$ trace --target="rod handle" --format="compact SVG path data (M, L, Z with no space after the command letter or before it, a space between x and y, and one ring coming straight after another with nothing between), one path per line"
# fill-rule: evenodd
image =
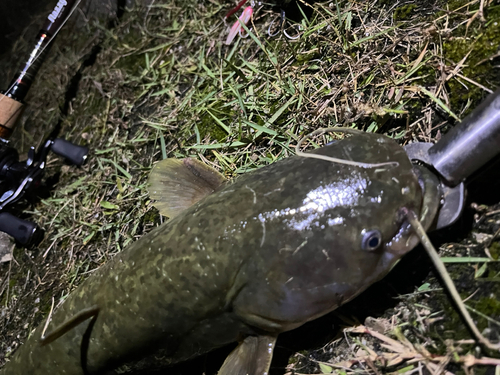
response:
M16 124L17 120L21 114L24 108L23 103L0 93L0 138L3 138L5 140L9 139Z

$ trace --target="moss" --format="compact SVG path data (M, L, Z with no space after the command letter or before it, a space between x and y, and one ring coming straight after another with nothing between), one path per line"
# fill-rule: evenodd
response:
M435 81L436 83L436 72L434 67L430 65L424 65L416 72L416 76L421 77L420 82L425 85L432 85Z
M454 340L470 339L470 334L457 311L450 301L446 294L442 293L434 293L432 299L429 303L436 310L442 310L445 318L438 323L431 326L429 331L429 335L433 340L434 346L429 347L430 351L434 353L441 353L446 352L446 345L445 340L451 339Z
M442 315L445 319L440 320L431 326L428 333L433 340L435 346L428 347L434 354L446 352L446 345L445 340L450 339L455 340L471 339L471 334L462 319L456 308L445 292L432 293L432 298L426 301L433 311L442 311ZM474 293L477 288L477 283L474 278L474 272L468 264L455 264L447 267L448 272L460 294L463 300ZM496 294L494 290L487 290L482 289L482 293L486 293L489 297L482 297L475 301L471 300L466 303L472 307L491 317L495 318L495 312L500 306L500 302L496 302L493 298L489 298L490 293ZM486 327L488 322L474 314L473 318L477 323L480 331ZM431 277L429 283L434 283L435 278ZM464 347L464 351L468 351L471 347ZM493 316L489 314L493 312Z
M496 82L498 75L497 71L488 59L495 54L500 43L500 22L494 21L500 19L500 6L495 7L491 7L488 14L488 21L484 26L478 22L473 23L468 30L469 37L459 37L451 36L448 40L443 43L443 52L449 64L458 64L469 53L465 65L461 71L462 75L490 89L495 88L490 82ZM460 114L463 116L468 114L487 95L486 91L481 88L458 77L448 80L448 85L450 93L450 103L452 111ZM465 35L465 24L455 31L454 35Z
M417 6L414 4L408 4L403 6L402 6L395 9L393 14L394 20L407 20L410 16Z
M198 125L198 129L200 133L201 139L210 134L210 139L215 139L220 142L224 141L226 139L227 135L226 131L215 122L212 116L208 113L203 116L199 124Z
M296 55L296 59L297 65L303 65L307 63L312 59L321 58L321 57L317 48L315 50L303 52L304 53L299 53Z
M500 302L495 298L485 297L475 302L474 308L489 317L494 319L500 315ZM484 319L479 319L477 326L480 331L488 327L488 322Z
M496 298L486 297L478 300L475 304L475 308L479 311L488 316L492 317L500 315L500 300L499 302Z
M145 67L145 58L143 54L131 54L120 58L116 64L116 69L125 71L127 73L132 76L140 76L141 72Z
M490 253L493 258L493 259L497 260L499 258L500 252L500 242L496 241L491 244L489 248Z
M300 350L302 351L298 351L295 355L289 357L288 362L289 365L296 365L300 364L302 359L305 358L309 357L309 356L311 353L307 350Z
M142 219L144 224L146 224L157 223L160 216L159 211L156 209L152 209L147 212L144 215Z
M457 340L466 339L470 339L471 335L455 307L450 301L448 296L443 293L434 293L431 300L427 301L434 310L443 310L443 316L446 318L433 325L430 330L430 334L436 345L436 354L445 349L444 340L449 339ZM496 297L500 292L498 283L486 283L482 282L479 295L474 299L469 300L467 304L481 313L493 319L497 320L500 315L500 302ZM474 273L468 265L457 265L446 267L460 294L463 300L475 292L478 286L478 282L474 277ZM489 322L485 319L475 314L472 314L479 330L481 331L490 326ZM496 275L499 270L493 270L487 277L492 277Z
M442 2L441 9L449 9L436 12L435 17L436 18L449 14L449 11L455 11L470 2L469 0L450 0ZM469 9L473 9L472 7L475 5L471 5L473 6Z
M295 365L299 363L300 361L300 357L296 355L294 356L290 356L288 360L288 365ZM308 355L308 353L305 354Z
M454 11L470 2L468 1L470 0L450 0L452 1L448 1L447 4L450 10L453 11Z

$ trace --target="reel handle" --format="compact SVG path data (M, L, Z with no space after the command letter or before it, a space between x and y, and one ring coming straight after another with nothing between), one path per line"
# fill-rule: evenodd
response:
M51 151L59 155L64 157L73 164L79 166L83 165L87 158L89 151L87 147L83 146L79 146L61 138L56 138L53 142L51 146Z
M18 218L10 213L4 212L0 212L0 231L4 232L15 238L16 241L25 246L37 245L43 237L44 232L39 226L32 222Z

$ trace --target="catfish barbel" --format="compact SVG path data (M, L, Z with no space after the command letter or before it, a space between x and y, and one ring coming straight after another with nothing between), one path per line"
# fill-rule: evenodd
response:
M233 182L226 182L219 173L193 159L174 160L168 159L157 164L150 177L152 198L157 200L161 212L172 218L129 246L80 285L53 314L43 339L43 323L18 350L1 374L112 374L125 369L145 369L157 366L156 358L163 358L162 365L185 360L238 340L238 347L228 356L219 373L223 375L267 375L277 334L300 326L333 310L353 298L388 273L395 263L419 242L404 213L410 210L417 215L425 229L429 227L437 209L438 194L431 188L425 173L413 167L405 152L394 140L378 134L361 133L310 152L309 157L297 156L288 158L239 177ZM362 163L382 163L378 168L320 160L318 156Z

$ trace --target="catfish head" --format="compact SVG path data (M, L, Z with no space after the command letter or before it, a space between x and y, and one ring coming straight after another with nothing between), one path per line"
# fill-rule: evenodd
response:
M409 210L414 211L426 229L431 225L439 204L438 182L430 175L414 167L401 147L393 140L381 135L362 133L342 140L311 152L312 157L302 157L301 163L295 162L295 167L286 171L290 177L279 190L270 180L269 191L280 190L278 195L267 199L276 201L271 210L261 211L257 218L266 234L251 260L241 267L229 298L235 312L248 324L268 332L277 333L292 329L333 310L354 297L387 274L399 259L418 244L419 239L412 230L406 215ZM329 161L330 158L357 162L348 164ZM363 163L362 168L355 163Z

